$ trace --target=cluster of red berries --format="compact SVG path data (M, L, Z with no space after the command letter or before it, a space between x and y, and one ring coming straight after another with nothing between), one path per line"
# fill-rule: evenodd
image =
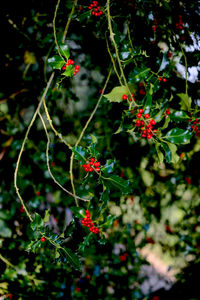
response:
M192 128L195 133L196 136L199 137L200 137L200 120L198 119L194 120L196 121L189 120L188 122L192 122L192 124L191 128Z
M136 115L138 119L136 121L136 126L139 127L140 127L141 133L142 135L141 136L148 139L151 139L155 132L156 134L157 130L158 129L153 129L153 126L156 125L156 121L152 119L148 120L148 124L145 124L145 122L139 119L142 118L143 109L139 109L137 115ZM148 119L150 118L149 114L144 114L143 118Z
M130 97L129 101L130 99L131 103L133 98L133 101L135 101L135 97L134 99L135 95L133 94L130 95L133 97ZM128 97L125 93L122 97L123 100L127 100Z
M155 31L156 31L157 27L158 27L158 23L156 18L154 18L154 25L152 26L152 30Z
M139 94L141 95L145 95L146 93L143 83L140 83L138 84L139 88Z
M182 19L182 15L179 15L179 21L180 22L176 23L176 29L182 30L183 28L184 23L183 23Z
M92 10L92 15L97 16L101 16L103 13L100 8L100 6L98 6L98 1L93 1L88 8L91 10Z
M92 219L91 218L90 214L88 210L85 210L86 216L87 217L83 218L81 222L83 225L84 226L89 228L89 230L95 234L98 234L100 232L98 228L94 226L94 223Z
M167 108L164 114L166 119L167 115L171 115L170 114L169 108Z
M70 65L74 65L74 61L70 59L67 61L67 64L66 62L62 68L61 67L62 71L65 71L68 66ZM76 65L74 71L74 75L73 73L74 77L79 71L80 66L78 65Z
M101 164L99 163L101 162L96 161L98 162L95 162L95 158L91 158L90 161L87 161L86 164L82 165L82 166L85 170L87 172L91 172L95 169L98 173L100 170L100 168L99 168ZM93 165L94 169L92 167Z
M125 261L128 255L128 253L124 253L123 255L120 255L120 259L121 261Z
M158 77L159 82L160 81L167 82L167 79L166 78Z

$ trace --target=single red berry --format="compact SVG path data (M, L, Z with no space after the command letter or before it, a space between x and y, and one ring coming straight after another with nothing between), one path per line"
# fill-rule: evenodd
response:
M95 168L98 173L100 170L100 168L96 167L98 168Z
M151 139L152 137L149 133L147 136L147 139Z
M147 120L149 118L149 114L145 114L144 116Z
M41 242L44 242L45 241L45 237L42 237L41 240Z
M87 166L85 164L81 166L84 168Z
M143 109L139 109L139 113L143 114L141 113L143 113Z
M151 124L154 125L156 124L156 121L155 120L151 120Z
M88 166L87 168L86 166L85 171L88 172L89 170Z
M36 195L39 196L40 195L40 191L36 191Z
M163 78L163 82L166 82L168 80L165 78Z
M159 79L157 80L162 81L162 78L160 77L157 78Z
M93 161L90 161L90 165L93 165Z
M91 172L93 171L93 168L90 167L88 171Z
M76 287L75 290L75 291L79 293L80 291L81 293L81 291L80 287Z
M141 118L142 116L141 112L140 114L139 112L137 115L137 118Z
M55 162L52 162L51 165L53 167L55 167Z
M156 26L154 26L156 25L152 26L152 30L155 31L156 31Z
M95 161L95 158L91 158L90 161L93 162Z
M123 100L127 100L127 95L124 94L122 97Z
M66 66L63 66L61 69L64 71L66 68Z
M25 212L25 208L24 210L23 206L20 207L20 212L23 213Z
M85 167L90 168L90 164L89 163L85 165L87 166Z

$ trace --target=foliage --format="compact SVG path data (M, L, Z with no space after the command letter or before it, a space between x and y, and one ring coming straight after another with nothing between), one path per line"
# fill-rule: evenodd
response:
M125 1L99 1L99 5L88 1L58 1L56 5L43 0L38 3L24 4L23 8L16 4L11 8L5 6L5 36L10 32L9 43L2 48L3 75L0 102L1 146L0 154L2 183L0 189L0 250L1 270L0 295L12 299L45 298L48 290L48 299L89 299L96 295L98 299L151 299L150 290L145 292L141 287L145 279L140 270L149 262L141 255L143 248L153 252L159 250L159 254L176 273L191 260L198 262L199 246L199 179L200 123L198 73L198 1ZM91 212L91 219L98 233L94 233L80 222L88 216L86 211ZM197 73L192 78L192 68Z

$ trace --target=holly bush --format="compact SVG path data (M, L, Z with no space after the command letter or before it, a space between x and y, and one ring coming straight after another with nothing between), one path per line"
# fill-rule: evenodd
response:
M1 46L1 66L2 70L0 100L1 149L0 154L1 165L0 169L2 181L0 191L0 258L1 262L0 293L4 299L91 299L95 296L99 299L157 299L150 291L141 287L147 276L142 271L149 263L143 251L159 256L174 276L178 275L184 281L181 269L191 263L199 262L199 179L200 121L198 76L199 68L198 20L199 14L198 1L141 0L133 1L129 0L70 1L66 0L50 1L43 0L38 3L34 1L22 4L6 2L2 6L3 16L1 20L2 40L9 35L9 41ZM191 295L181 299L198 299L197 294Z

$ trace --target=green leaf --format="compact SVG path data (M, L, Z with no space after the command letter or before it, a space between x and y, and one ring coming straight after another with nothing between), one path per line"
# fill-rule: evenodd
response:
M74 72L74 70L72 66L71 65L67 67L66 66L65 72L62 73L62 76L70 77L73 76Z
M63 56L67 59L70 57L70 51L68 46L66 45L59 45L60 51Z
M75 146L77 147L73 147L72 150L75 154L74 158L78 160L82 163L85 163L86 159L86 158L89 154L87 150L87 149L84 148L80 146Z
M190 139L192 135L192 134L193 133L188 130L181 129L179 128L175 128L171 130L166 134L166 139L171 142L173 143L182 144L186 144L190 142Z
M78 270L80 270L81 266L81 263L78 256L74 253L73 253L71 249L67 248L61 248L62 250L65 254L66 258L68 261L72 266L74 268ZM59 251L61 251L60 248Z
M191 107L192 100L187 94L181 93L176 95L179 96L181 100L180 100L179 104L180 104L182 110L190 111Z
M174 144L167 142L169 143L162 143L162 146L166 154L166 158L165 156L167 162L170 163L176 163L178 162L180 158L177 154L176 152L177 150L177 146Z
M142 169L141 168L140 172L142 179L144 183L147 187L150 187L153 183L154 179L154 175L150 172L146 170Z
M189 117L186 112L182 111L177 111L175 112L174 112L170 114L170 118L175 121L184 121L188 119L189 119Z
M129 92L126 86L119 86L114 88L113 88L111 92L109 94L105 94L104 97L105 97L109 100L107 101L113 102L117 102L119 103L125 100L122 99L122 97L124 94L128 96L129 98ZM133 86L131 85L129 85L129 88L132 94L133 91Z
M0 235L1 237L5 237L6 239L6 237L10 238L12 236L12 232L11 230L6 223L2 220L0 220Z
M127 180L125 180L120 177L116 175L111 175L113 176L107 177L108 178L103 177L105 185L108 185L109 187L113 187L117 189L120 189L123 194L127 194L131 192L132 190L130 186L130 182Z
M43 219L43 223L44 223L48 222L50 217L50 213L49 210L45 210L45 215Z
M56 55L57 56L54 56L48 59L48 62L50 66L54 69L61 69L62 67L65 63L64 58L63 60L60 56Z
M144 106L144 108L142 109L146 110L144 111L149 110L145 113L148 113L150 110L151 105L152 107L152 96L148 91L146 99Z
M162 129L166 129L168 126L170 122L170 118L168 115L165 119L164 126L163 124Z
M96 145L98 144L95 143L94 143L90 144L90 146L88 148L92 156L97 157L99 153L96 149Z
M112 173L114 170L114 166L115 162L111 159L110 159L106 161L106 163L101 170L106 174Z
M84 218L86 216L85 211L83 208L74 206L75 207L70 207L70 208L74 214L77 218Z
M178 162L180 158L178 154L177 156L176 150L177 152L177 147L176 145L171 143L167 143L167 144L169 147L171 154L171 163L176 163Z
M108 228L112 226L113 222L117 217L112 215L110 215L106 218L106 222L101 225L103 228Z
M161 164L164 160L164 155L163 154L159 149L160 144L156 143L155 146L157 152L158 158L158 163Z
M166 106L162 108L161 108L157 114L153 116L154 120L157 122L159 122L163 119L164 115L163 115L166 110Z
M44 225L43 221L41 217L38 213L35 213L35 214L32 224L31 222L31 226L32 230L35 230L40 227Z

